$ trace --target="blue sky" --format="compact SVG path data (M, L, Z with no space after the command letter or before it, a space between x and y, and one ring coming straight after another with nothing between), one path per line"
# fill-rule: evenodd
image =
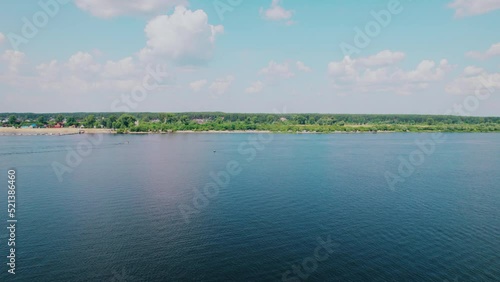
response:
M34 112L113 111L117 110L177 112L182 111L271 112L277 111L335 113L411 113L424 114L465 113L454 109L461 105L467 108L466 114L481 116L498 116L500 112L500 33L500 0L383 1L215 0L141 0L131 1L109 0L32 0L26 1L1 1L0 13L0 112ZM149 70L160 68L164 76L151 87L144 88L144 80L152 74ZM489 92L478 99L477 93ZM141 90L141 98L134 94Z

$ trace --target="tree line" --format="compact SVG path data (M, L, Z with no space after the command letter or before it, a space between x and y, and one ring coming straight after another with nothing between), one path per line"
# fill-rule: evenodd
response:
M59 123L67 127L103 128L114 129L120 132L150 132L192 130L197 131L220 130L261 130L281 132L287 132L306 131L310 132L359 131L396 131L409 132L432 131L463 132L495 132L500 131L500 117L441 116L437 115L383 115L375 114L371 115L345 114L258 114L207 112L185 113L68 113L48 114L24 113L8 113L0 114L0 118L3 122L3 126L13 126L17 127L35 125L39 127L52 126Z

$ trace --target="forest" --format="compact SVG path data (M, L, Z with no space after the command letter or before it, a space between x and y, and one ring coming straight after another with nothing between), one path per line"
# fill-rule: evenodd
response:
M340 132L432 132L436 131L447 132L500 132L500 117L480 117L458 116L429 115L365 114L361 115L355 114L262 114L240 113L204 112L187 112L185 113L58 113L54 114L46 113L42 114L34 113L0 113L0 119L3 127L52 127L56 126L86 128L98 128L115 129L117 133L150 132L203 131L245 131L252 130L278 132L315 132L319 133Z

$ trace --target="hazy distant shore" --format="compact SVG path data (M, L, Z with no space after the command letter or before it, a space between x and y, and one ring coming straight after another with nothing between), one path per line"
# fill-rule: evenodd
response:
M106 129L89 129L67 128L19 128L5 127L0 129L0 136L19 136L54 135L61 136L66 135L89 134L117 134L116 130ZM224 130L219 131L215 130L203 131L181 130L182 131L156 132L128 132L124 134L140 135L147 134L169 134L178 133L183 134L192 133L196 134L197 133L232 134L255 133L282 133L305 134L324 134L324 133L308 131L290 132L277 132L262 130L236 130L232 131ZM337 131L339 132L331 132L325 134L337 134L356 133L357 132L349 132ZM381 131L378 133L391 133L395 131ZM358 132L357 133L370 133L368 132Z
M88 134L113 134L116 132L110 129L89 129L67 128L20 128L4 127L0 127L0 135L70 135L83 134L81 133Z
M139 135L156 134L200 134L204 133L215 134L254 134L263 133L286 134L369 134L406 133L419 133L448 132L446 131L426 131L410 132L388 131L378 131L374 132L370 131L336 131L326 132L304 131L277 131L255 130L236 130L232 131L224 130L217 131L217 130L200 131L186 130L180 130L178 131L146 132L125 132L121 134ZM88 129L66 128L0 128L0 136L26 136L49 135L62 136L67 135L90 134L119 134L116 130L108 129ZM487 132L461 132L464 133L489 133Z

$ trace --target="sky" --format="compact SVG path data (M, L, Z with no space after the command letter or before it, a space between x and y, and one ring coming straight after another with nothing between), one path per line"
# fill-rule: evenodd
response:
M270 0L35 0L18 1L0 1L0 112L190 112L211 111L257 113L287 112L292 113L413 114L447 114L481 116L500 116L500 0L446 0L424 1L400 0L336 0L326 1Z

